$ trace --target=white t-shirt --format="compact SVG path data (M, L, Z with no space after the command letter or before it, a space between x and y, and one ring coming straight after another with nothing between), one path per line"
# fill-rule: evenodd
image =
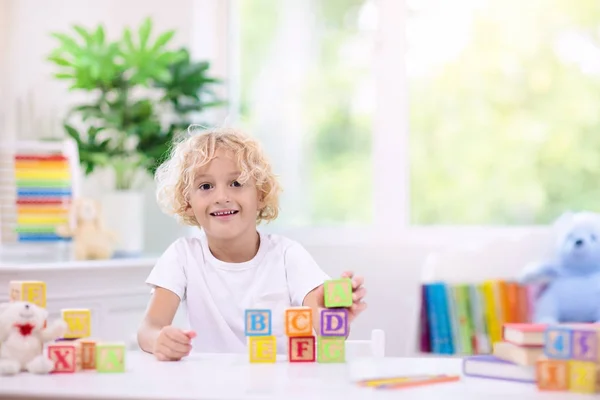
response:
M301 306L306 295L329 278L320 268L310 254L299 243L278 235L260 233L260 245L257 253L251 261L240 263L229 263L218 260L209 250L206 236L177 239L159 259L146 281L151 287L161 287L176 293L186 306L190 327L197 335L192 344L194 352L227 353L247 353L247 344L244 325L244 314L246 309L259 308L270 309L272 314L272 333L276 338L278 353L285 353L287 349L287 339L284 328L285 309L294 306Z

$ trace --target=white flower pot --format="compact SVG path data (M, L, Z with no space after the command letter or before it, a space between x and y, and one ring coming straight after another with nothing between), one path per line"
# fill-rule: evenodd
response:
M114 257L137 257L141 256L143 252L144 234L144 197L143 193L134 191L115 191L104 195L102 201L103 214L106 228L116 234L117 238Z

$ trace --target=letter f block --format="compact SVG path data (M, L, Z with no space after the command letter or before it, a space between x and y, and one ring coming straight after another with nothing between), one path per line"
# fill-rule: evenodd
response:
M272 323L271 318L271 310L263 309L247 309L245 312L245 336L270 336Z

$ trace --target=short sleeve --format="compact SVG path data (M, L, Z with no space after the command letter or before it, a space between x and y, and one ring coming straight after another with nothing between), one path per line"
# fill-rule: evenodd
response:
M159 287L166 289L176 294L181 300L185 299L187 283L187 279L185 271L185 250L180 239L169 246L165 252L160 256L145 282L153 289Z
M307 294L330 278L319 266L315 260L305 248L298 243L294 243L287 248L284 256L287 278L288 288L290 293L291 303L292 306L301 306Z

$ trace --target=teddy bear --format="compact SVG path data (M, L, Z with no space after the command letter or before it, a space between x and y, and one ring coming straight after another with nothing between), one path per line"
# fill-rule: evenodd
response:
M30 302L17 301L0 304L0 375L15 375L22 371L26 371L36 374L46 374L53 371L56 363L43 354L44 344L63 337L68 328L65 320L56 320L51 324L47 324L48 312L44 309Z
M563 213L553 224L553 230L556 235L556 246L552 259L547 261L526 266L517 278L518 282L523 285L534 285L540 288L535 300L532 322L549 324L558 323L593 323L600 322L600 214L588 211Z
M86 198L79 198L73 201L71 212L73 216L74 227L67 225L61 225L56 228L56 233L62 237L69 237L73 238L73 246L74 258L77 260L94 260L109 259L113 256L116 239L115 235L111 232L104 228L101 212L101 208L98 202L92 199Z

